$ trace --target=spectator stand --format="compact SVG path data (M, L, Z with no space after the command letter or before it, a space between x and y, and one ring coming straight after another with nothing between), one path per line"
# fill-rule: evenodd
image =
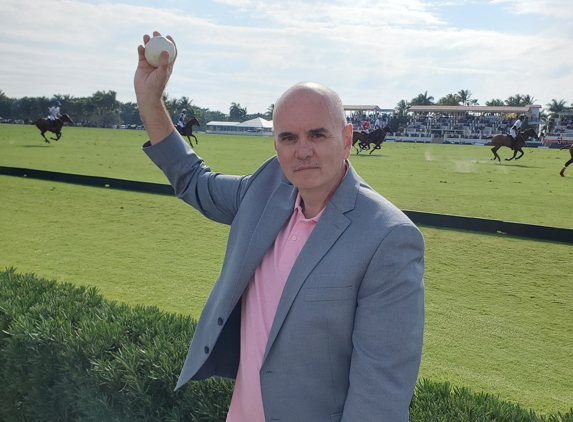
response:
M557 118L555 119L553 129L544 136L544 146L551 148L559 148L565 145L573 144L573 108L569 108L559 113Z
M523 107L501 106L445 106L433 105L431 106L411 106L408 111L410 118L406 126L392 137L396 142L424 142L481 145L487 144L492 136L498 133L508 132L511 126L518 115L524 115L526 119L524 129L533 126L538 133L542 122L540 118L541 105L530 105ZM536 144L542 142L532 142Z
M382 109L376 105L343 105L347 120L348 123L353 123L353 131L361 131L364 121L367 120L370 122L370 127L374 130L374 124L378 118L383 126L389 125L395 109Z

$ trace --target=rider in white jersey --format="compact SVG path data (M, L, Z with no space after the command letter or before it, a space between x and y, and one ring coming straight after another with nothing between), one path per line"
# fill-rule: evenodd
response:
M521 115L515 122L513 126L512 126L510 130L510 134L512 138L512 150L516 150L515 149L517 138L517 134L518 134L525 116Z
M54 105L51 107L49 107L49 110L48 119L52 121L56 120L60 115L60 105L61 105L60 101L55 101Z
M186 114L187 113L186 109L183 109L179 117L178 124L181 128L184 128L185 126L185 121L187 117Z

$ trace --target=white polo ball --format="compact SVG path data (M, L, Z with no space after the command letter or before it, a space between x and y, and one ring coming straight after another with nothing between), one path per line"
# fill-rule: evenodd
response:
M152 66L157 67L159 66L160 55L162 51L167 50L169 54L169 62L173 62L176 56L176 50L175 46L171 41L166 38L162 36L156 36L151 38L145 46L145 58Z

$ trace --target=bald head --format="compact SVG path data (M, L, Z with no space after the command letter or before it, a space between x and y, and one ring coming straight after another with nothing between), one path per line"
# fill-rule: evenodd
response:
M339 123L341 130L347 123L346 118L342 102L338 94L326 86L312 82L302 82L296 84L287 90L276 102L273 111L273 121L282 112L286 104L295 104L300 101L304 101L309 98L309 93L312 96L320 97L328 108L331 119L338 125Z

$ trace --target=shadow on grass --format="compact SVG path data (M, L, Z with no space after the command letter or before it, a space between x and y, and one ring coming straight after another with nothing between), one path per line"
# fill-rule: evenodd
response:
M511 167L527 168L536 169L542 168L544 167L533 166L522 164L517 163L515 162L502 160L501 162L493 162L497 165L507 165Z
M353 154L352 157L387 157L385 158L389 157L388 155L380 154L373 153L372 155L367 153L363 154Z
M20 145L20 147L27 148L40 148L53 147L53 145L51 144L42 144L38 145Z

